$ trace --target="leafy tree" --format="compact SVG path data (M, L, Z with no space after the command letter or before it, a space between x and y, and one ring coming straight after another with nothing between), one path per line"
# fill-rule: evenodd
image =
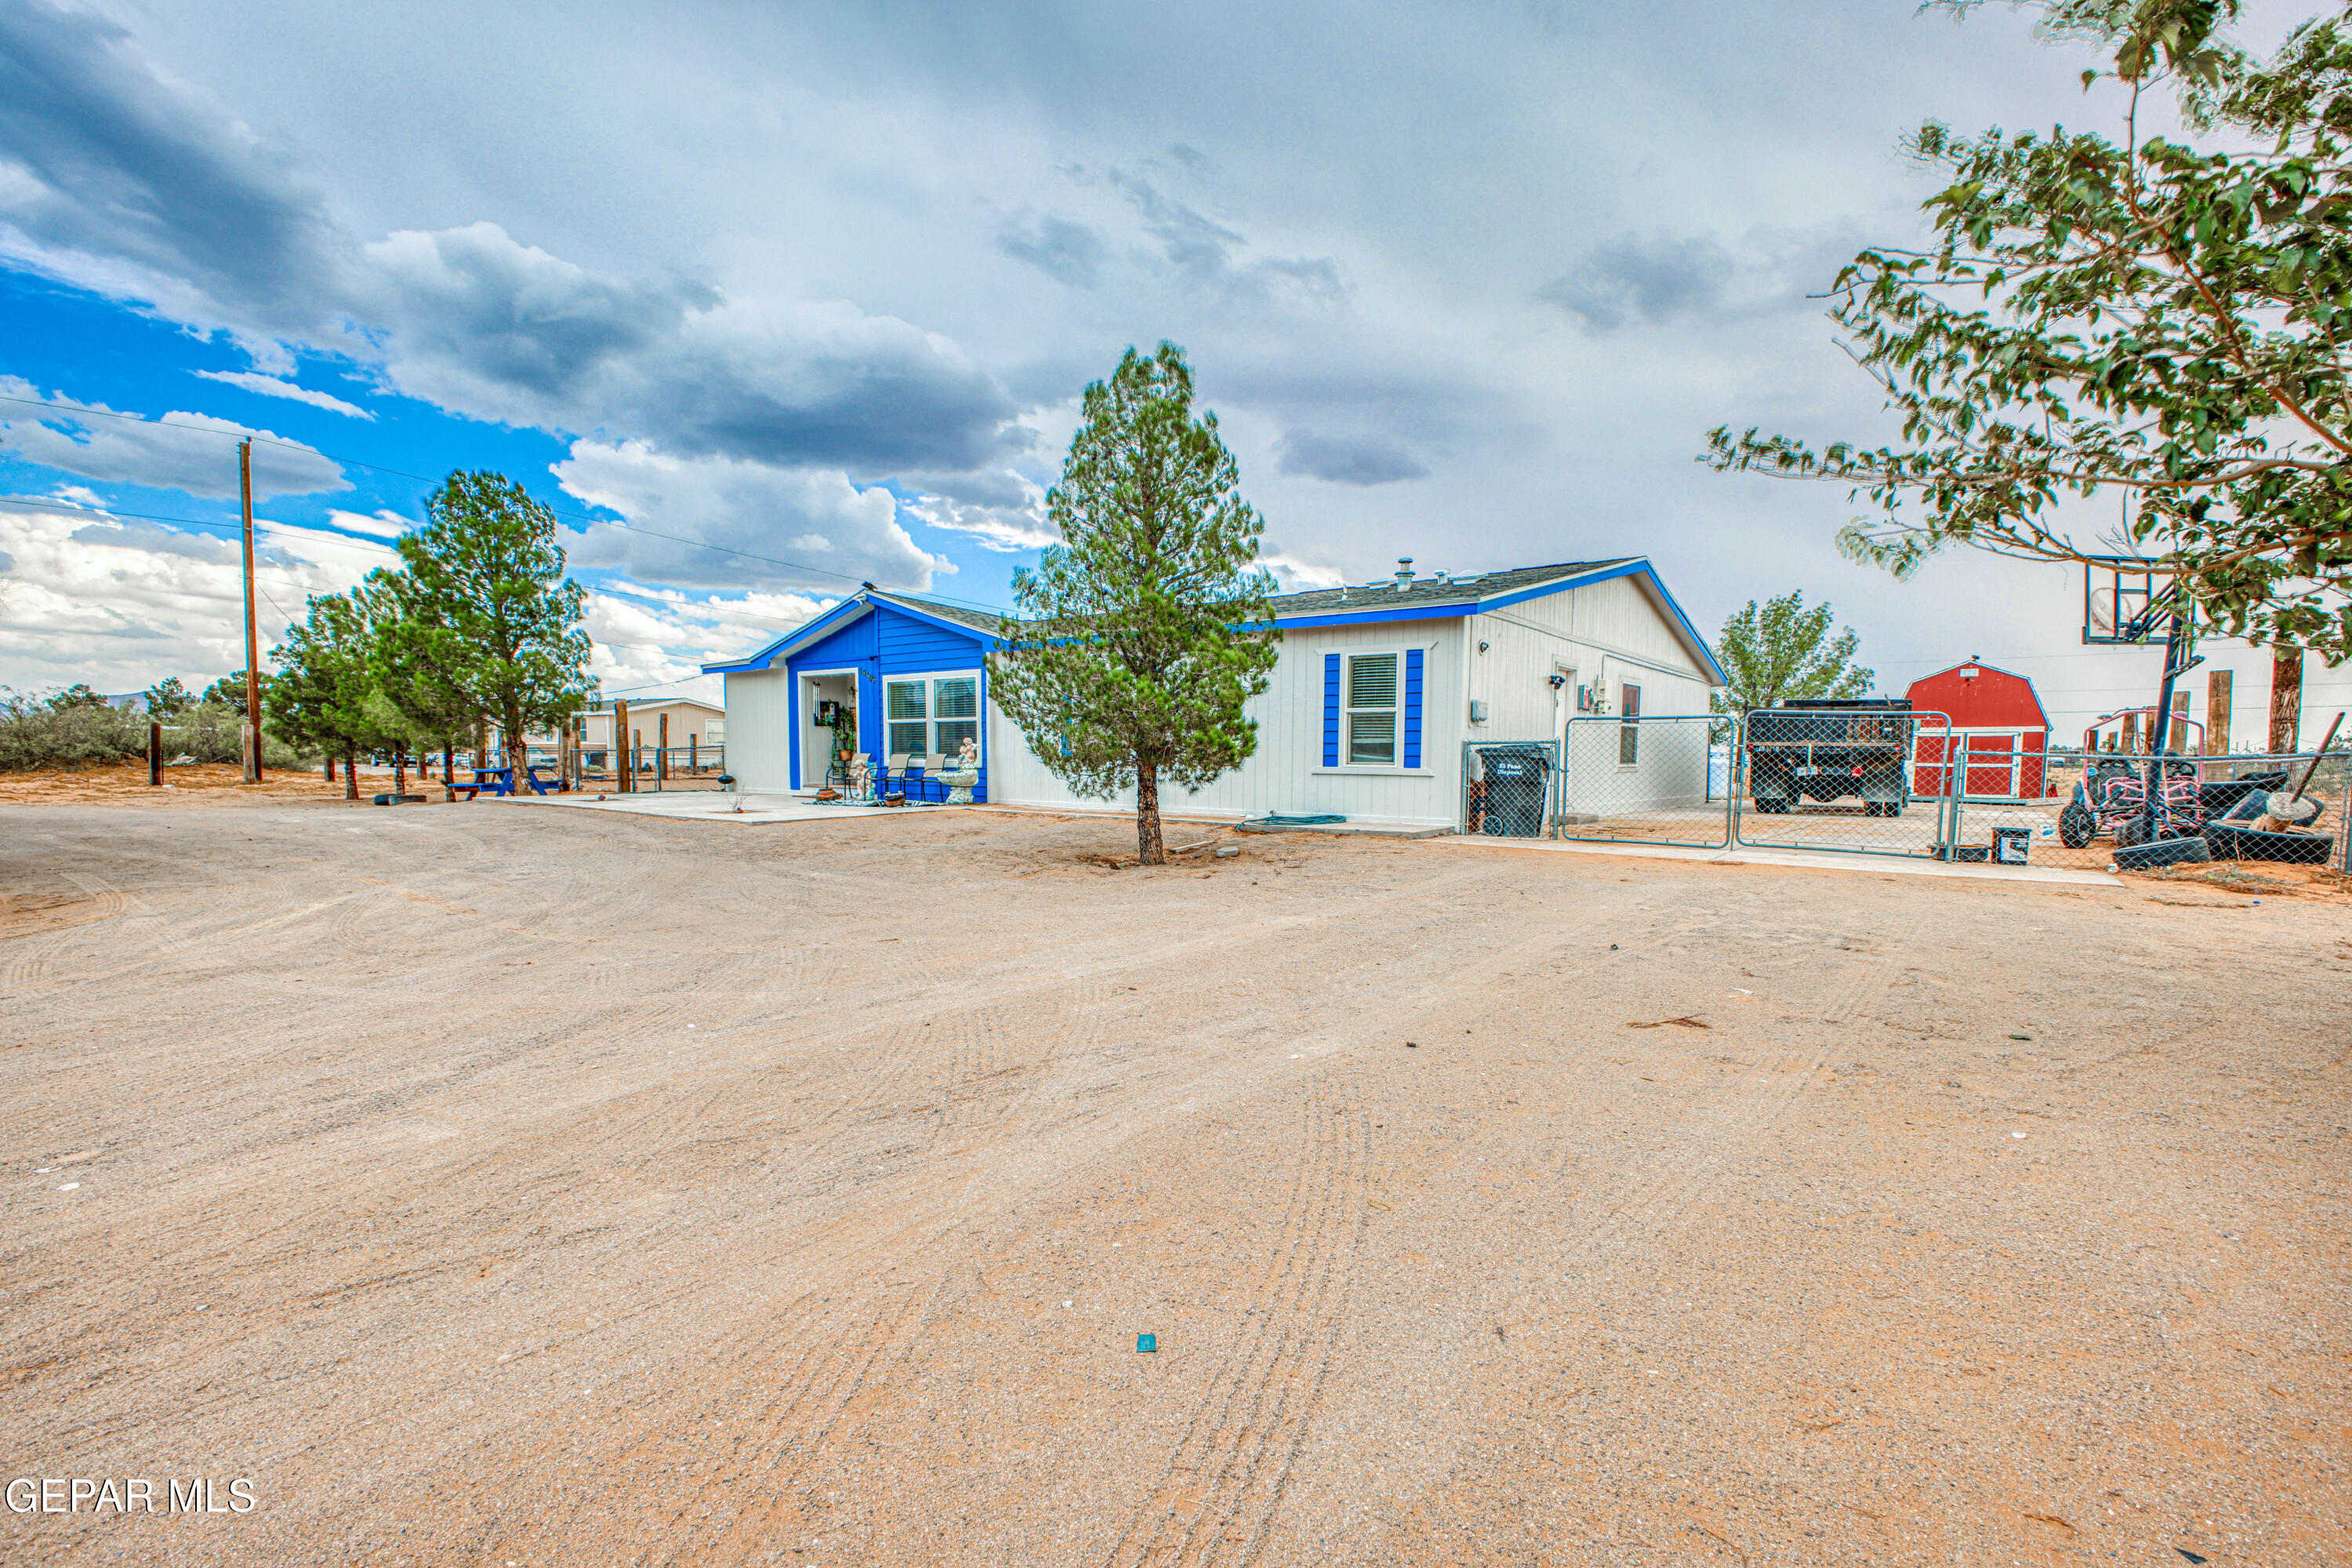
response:
M78 683L57 691L47 700L48 707L53 710L60 712L84 708L110 708L106 699L85 683Z
M1800 591L1759 605L1753 600L1725 622L1716 648L1729 682L1727 689L1709 696L1714 712L1737 716L1790 700L1860 698L1868 692L1874 672L1851 664L1857 647L1857 633L1846 628L1832 641L1832 611L1827 603L1806 611Z
M243 712L247 699L246 672L240 670L218 679L206 689L201 700L203 703L233 708Z
M394 542L406 567L398 592L404 610L383 658L396 666L427 673L446 689L428 697L436 710L444 699L466 713L492 716L508 738L511 761L520 758L522 736L532 727L557 724L585 703L595 687L584 668L593 645L582 626L585 590L564 576L565 554L555 541L555 515L513 481L493 472L455 472L425 500L426 523Z
M271 729L299 749L317 749L345 763L346 799L358 797L354 764L361 751L373 751L385 742L383 701L372 657L378 634L359 595L311 596L305 623L289 627L286 641L271 650L276 672L266 679L265 705Z
M2084 132L1961 135L1931 121L1911 137L1910 151L1950 182L1924 205L1937 237L1927 251L1865 250L1835 279L1832 315L1901 420L1901 441L1876 448L1714 430L1706 459L1719 470L1753 471L1843 485L1878 510L1840 535L1848 555L1908 574L1928 554L1954 543L2046 562L2130 553L2178 575L2208 618L2236 636L2314 647L2337 659L2352 650L2352 42L2340 16L2304 24L2266 66L2224 43L2214 29L2238 14L2238 0L2052 0L2043 33L2101 44L2123 89L2119 142ZM2082 538L2064 510L2068 500L2121 491L2127 517L2107 539ZM2191 131L2188 142L2139 132L2146 95L2167 86L2178 94Z
M1149 360L1129 347L1109 381L1090 384L1060 482L1046 497L1062 543L1046 548L1037 567L1013 575L1019 618L1002 623L1004 648L989 658L995 700L1028 736L1038 759L1079 795L1107 799L1131 783L1136 792L1139 859L1147 866L1164 863L1158 795L1161 777L1197 789L1253 753L1257 728L1243 712L1245 700L1265 689L1277 657L1266 574L1252 569L1264 523L1237 492L1237 464L1219 438L1214 413L1192 416L1193 378L1181 348L1165 342Z
M149 714L157 721L167 721L176 719L198 701L196 695L189 691L177 676L172 676L146 689L143 695Z

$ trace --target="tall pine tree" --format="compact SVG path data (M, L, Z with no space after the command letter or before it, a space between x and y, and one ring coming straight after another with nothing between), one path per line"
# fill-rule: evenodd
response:
M556 542L554 513L502 474L455 471L426 500L427 523L395 541L406 568L397 594L403 611L398 637L385 655L387 665L426 673L445 689L431 694L428 707L488 715L498 721L506 738L508 762L520 768L526 757L523 738L530 728L556 725L584 706L595 685L585 670L592 642L582 626L585 590L564 575L565 554Z
M1246 700L1265 689L1278 653L1269 602L1272 577L1255 567L1263 521L1237 492L1238 466L1219 437L1213 412L1194 417L1192 376L1181 348L1165 342L1150 359L1129 347L1110 380L1090 384L1061 480L1046 500L1063 543L1046 549L1037 568L1014 573L1017 614L1000 628L1005 650L990 656L994 700L1022 729L1041 762L1079 795L1108 799L1130 784L1135 790L1139 861L1164 864L1158 790L1163 778L1193 790L1244 762L1255 750L1256 724L1243 714Z

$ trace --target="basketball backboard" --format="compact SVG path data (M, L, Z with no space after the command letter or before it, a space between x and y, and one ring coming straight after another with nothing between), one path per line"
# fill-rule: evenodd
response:
M2086 563L2082 641L2086 645L2130 645L2166 640L2170 634L2173 617L2172 578L2146 563L2117 558Z

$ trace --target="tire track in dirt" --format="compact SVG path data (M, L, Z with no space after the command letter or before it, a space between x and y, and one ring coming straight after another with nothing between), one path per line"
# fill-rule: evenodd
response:
M1256 1277L1242 1322L1215 1367L1158 1480L1105 1558L1108 1568L1252 1561L1278 1510L1328 1375L1369 1217L1370 1129L1364 1115L1346 1113L1361 1097L1318 1077L1308 1084L1300 1129L1305 1157L1293 1174L1275 1248Z

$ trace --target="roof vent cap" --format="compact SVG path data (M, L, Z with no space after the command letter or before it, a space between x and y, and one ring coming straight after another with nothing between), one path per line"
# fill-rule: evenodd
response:
M1395 574L1396 584L1400 591L1410 587L1414 579L1412 557L1399 558L1397 571Z

